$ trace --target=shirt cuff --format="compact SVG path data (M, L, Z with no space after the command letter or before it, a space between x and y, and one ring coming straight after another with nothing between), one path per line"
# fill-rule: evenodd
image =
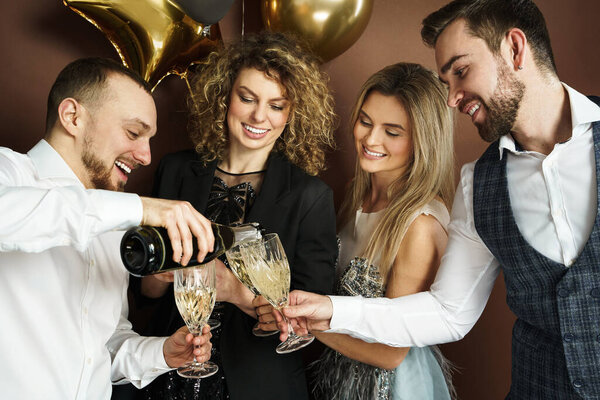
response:
M143 207L140 197L136 194L104 190L89 190L92 198L95 209L95 215L98 219L98 232L104 232L114 230L125 230L141 223L143 215Z
M157 343L160 343L159 344L155 350L155 358L156 362L153 364L158 368L163 370L167 370L174 369L169 366L168 365L164 357L164 344L168 338L169 337L159 337L161 338L157 338Z
M145 372L140 382L140 386L143 387L149 384L157 377L174 368L168 366L164 358L164 351L163 353L164 342L168 339L165 337L150 337L146 339L149 340L153 349L146 354L143 355L142 365L154 366Z
M352 329L363 319L362 316L363 310L362 305L363 298L360 296L349 297L351 296L328 296L332 302L333 312L330 324L330 329L326 332L334 332L341 333Z

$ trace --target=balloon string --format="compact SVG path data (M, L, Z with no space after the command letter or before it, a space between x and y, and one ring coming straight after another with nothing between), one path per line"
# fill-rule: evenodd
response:
M194 96L193 90L190 84L188 77L188 71L186 71L182 76L186 83L186 85L190 94L190 97L195 108L197 113L199 110L199 108Z
M246 1L242 0L242 12L241 31L241 36L244 37L245 31L245 2Z

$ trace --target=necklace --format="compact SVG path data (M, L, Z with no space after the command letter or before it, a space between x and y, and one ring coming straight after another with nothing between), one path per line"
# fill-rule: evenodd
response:
M241 176L255 174L264 173L266 170L267 169L263 170L250 172L238 173L233 173L226 171L222 169L217 166L216 168L218 171L227 175L234 176Z

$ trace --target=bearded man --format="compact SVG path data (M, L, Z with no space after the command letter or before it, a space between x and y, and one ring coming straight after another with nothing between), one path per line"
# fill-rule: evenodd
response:
M200 362L210 357L210 333L206 326L201 338L194 338L184 326L169 338L141 337L134 332L128 319L127 294L128 274L121 262L119 250L123 230L141 223L168 228L177 261L186 264L191 256L192 236L197 236L200 260L212 247L214 241L209 221L185 202L154 199L121 192L131 172L136 168L151 163L149 141L156 133L156 108L148 87L142 79L115 61L93 58L74 61L61 71L49 94L45 137L25 155L0 147L0 302L3 306L0 321L3 331L0 349L2 355L0 399L110 399L113 383L131 382L138 387L146 385L159 375L196 357Z
M439 77L448 87L448 105L468 115L484 140L493 142L479 160L464 166L453 207L446 252L430 291L393 299L367 299L317 296L303 292L292 292L286 314L304 327L348 334L364 339L401 347L430 345L458 340L468 333L482 313L498 274L502 270L506 281L507 303L517 317L513 330L512 353L512 381L508 399L600 399L600 223L598 208L600 165L600 117L599 99L586 97L559 80L543 15L531 0L455 0L423 20L422 37L426 44L434 48ZM278 326L286 337L287 326L280 322Z

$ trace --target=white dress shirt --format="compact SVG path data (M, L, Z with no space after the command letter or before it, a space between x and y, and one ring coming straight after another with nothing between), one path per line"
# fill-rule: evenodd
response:
M365 299L358 297L331 297L333 305L333 317L331 321L331 332L346 333L369 342L375 341L395 346L423 346L459 340L466 335L481 315L500 270L499 264L481 240L475 228L473 218L473 177L475 162L463 166L453 207L447 248L435 280L429 291L393 299ZM507 179L512 210L519 230L533 248L554 261L570 266L582 250L592 230L597 208L595 157L591 122L600 121L600 108L582 94L563 84L567 92L570 104L572 123L572 136L570 140L556 145L548 156L530 151L517 151L513 137L507 134L499 141L499 157L507 156Z
M86 190L62 158L46 141L42 140L25 155L0 147L0 305L0 325L2 332L0 343L0 398L36 400L95 399L109 399L112 391L111 382L131 382L140 388L168 369L162 351L165 338L144 338L134 333L128 320L127 294L128 274L120 261L119 244L123 232L113 231L137 225L142 219L142 206L138 195L99 190Z

